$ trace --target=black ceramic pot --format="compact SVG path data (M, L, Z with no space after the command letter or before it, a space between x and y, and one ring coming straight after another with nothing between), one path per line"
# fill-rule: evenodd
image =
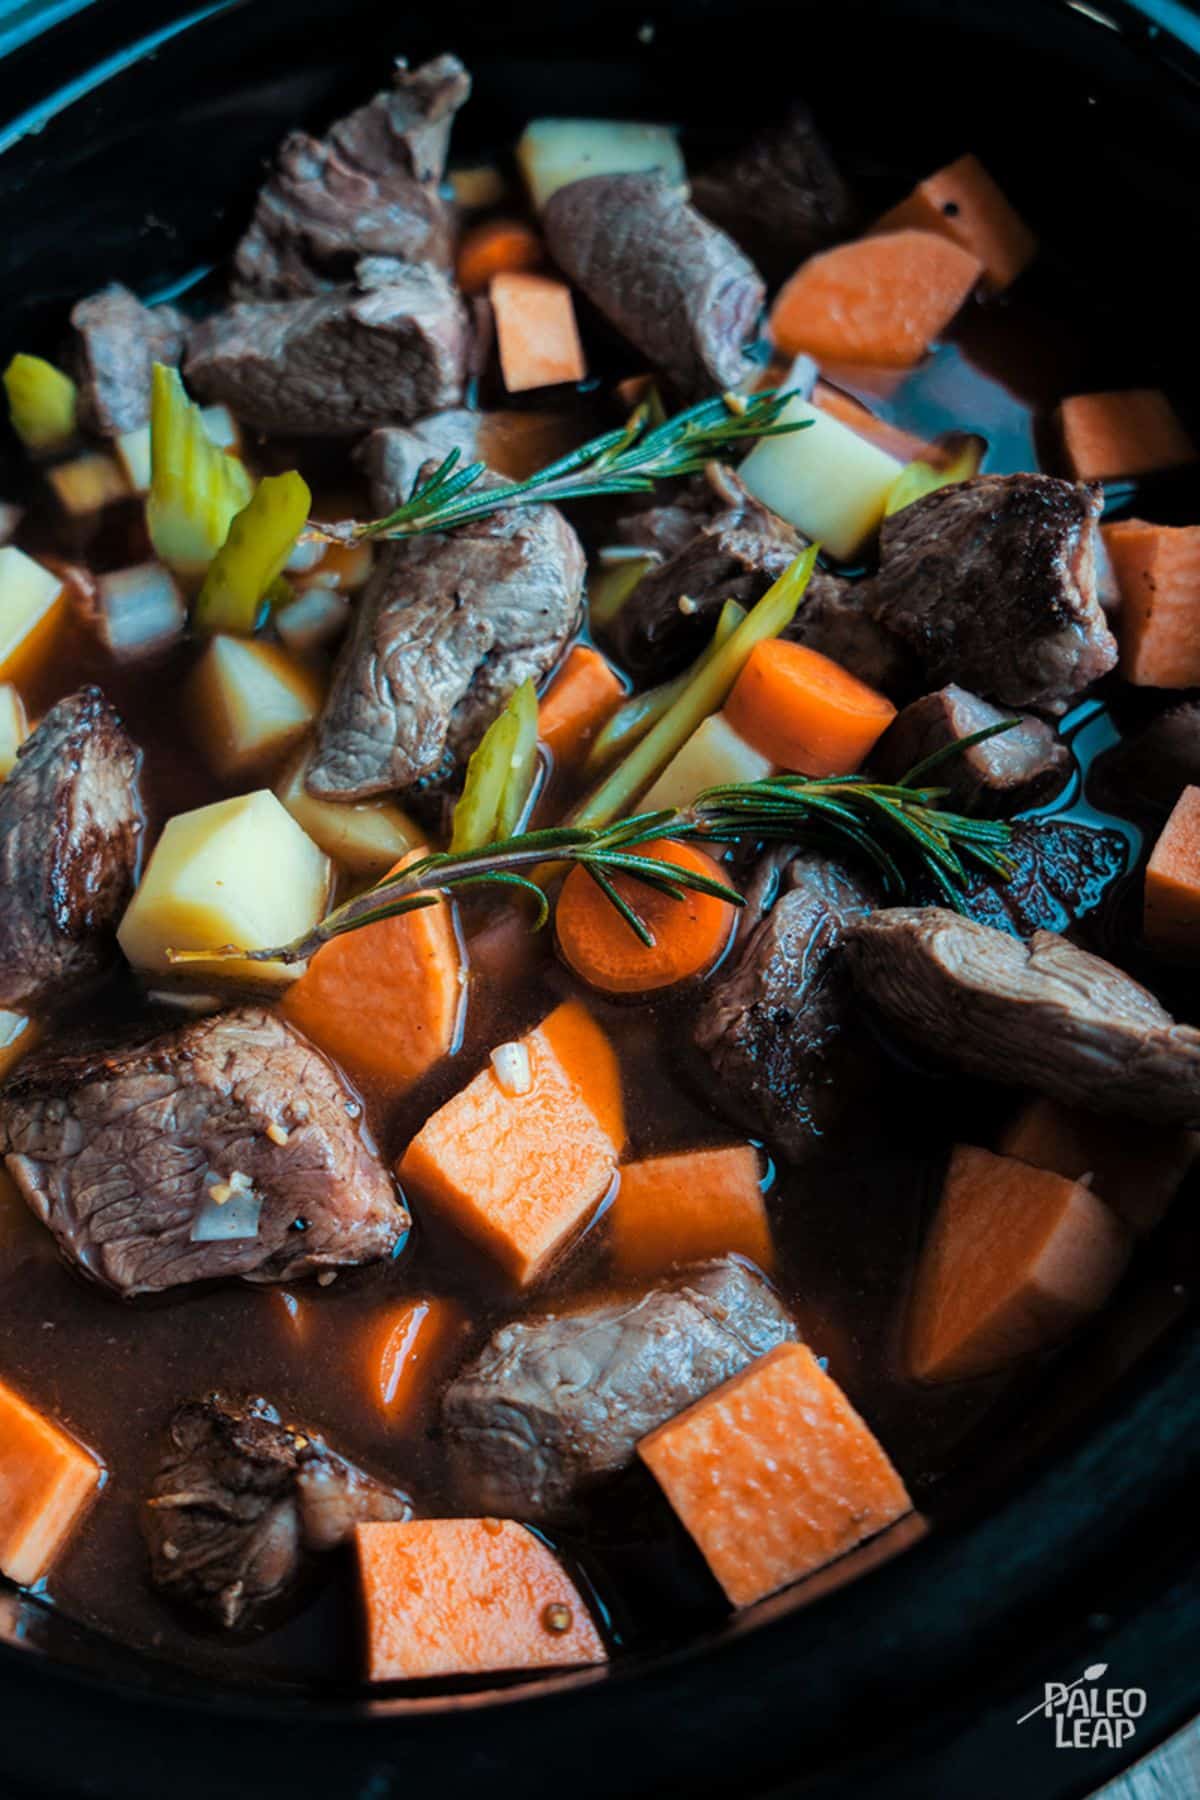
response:
M1006 1422L969 1470L939 1530L846 1585L782 1596L681 1653L459 1701L217 1692L131 1658L10 1594L0 1604L0 1794L171 1800L519 1796L521 1800L782 1795L1046 1800L1088 1792L1200 1708L1200 1590L1195 1551L1200 1478L1200 1343L1189 1295L1200 1268L1195 1234L1183 1219L1145 1254L1123 1300L1057 1368L1034 1410ZM1188 50L1124 5L1033 0L686 1L485 7L448 0L425 10L344 0L220 0L189 13L169 0L46 1L0 15L0 350L50 342L70 301L115 275L147 294L166 293L227 252L246 212L259 167L288 124L322 120L374 88L387 55L458 49L478 76L468 129L482 144L506 142L539 111L629 112L745 128L800 91L852 119L860 147L909 178L972 146L995 171L1108 332L1102 378L1160 379L1193 411L1200 90ZM1018 1724L1049 1680L1069 1681L1101 1662L1109 1684L1146 1690L1135 1736L1117 1749L1061 1750L1040 1718Z

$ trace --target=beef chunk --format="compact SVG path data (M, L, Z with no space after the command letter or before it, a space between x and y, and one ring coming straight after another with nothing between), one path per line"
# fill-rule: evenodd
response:
M813 1152L859 1092L872 1065L872 1052L865 1038L850 1029L854 1001L841 950L844 928L872 904L868 890L828 856L812 851L786 861L780 854L765 858L749 891L734 950L715 976L696 1022L695 1040L717 1076L717 1100L751 1130L761 1130L791 1159Z
M1048 724L1024 715L1015 726L939 763L929 780L950 790L949 803L958 809L990 814L1006 814L1048 799L1065 783L1072 765L1069 750ZM886 781L897 781L927 757L984 729L1001 724L1008 715L953 682L905 707L876 746L871 758L872 769Z
M1012 866L1010 879L1003 882L968 864L962 894L963 909L977 921L1027 938L1038 929L1069 933L1104 902L1113 886L1125 872L1129 858L1128 842L1121 831L1090 826L1070 819L1036 819L1016 822L1006 853ZM940 898L931 885L915 889L915 897L936 905Z
M327 1550L348 1540L357 1522L407 1519L413 1510L407 1497L349 1463L306 1429L284 1424L275 1408L259 1397L239 1404L217 1394L178 1406L170 1425L167 1445L147 1499L144 1520L154 1582L165 1594L209 1614L228 1630L246 1623L255 1609L281 1596L300 1574L305 1552Z
M967 1073L1044 1093L1064 1103L1167 1124L1200 1127L1200 1030L1177 1024L1151 994L1122 971L1051 932L1037 931L1028 942L946 910L933 907L891 909L852 921L847 930L847 961L861 993L903 1037Z
M743 349L753 334L765 291L760 277L733 242L690 207L681 189L657 174L593 175L558 189L545 208L543 225L549 250L556 263L607 318L685 398L699 399L742 382L752 370Z
M455 1491L461 1504L478 1512L533 1521L563 1516L595 1485L632 1465L638 1440L779 1343L797 1336L796 1328L770 1288L749 1266L727 1259L687 1269L674 1280L636 1298L522 1319L502 1326L444 1394L441 1417Z
M439 192L454 116L469 95L470 79L456 56L442 55L412 71L401 61L391 88L334 125L323 140L295 130L282 141L275 170L259 194L253 220L235 255L237 289L248 298L286 300L320 293L345 281L359 256L380 255L411 263L431 262L448 268L452 252L452 217Z
M494 717L527 675L538 682L555 664L581 617L584 557L575 534L555 508L511 508L458 527L453 533L431 534L387 545L356 611L354 624L336 665L306 782L315 797L351 800L445 778L464 763Z
M419 474L441 463L452 449L459 450L463 465L477 459L477 444L481 413L464 408L454 408L430 415L407 427L382 427L370 433L357 450L354 458L367 478L372 512L383 517L407 499Z
M1122 807L1129 806L1152 813L1168 813L1186 786L1200 784L1200 701L1189 700L1172 707L1097 759L1091 773L1091 792Z
M98 688L87 687L56 704L21 748L15 768L0 786L0 1007L25 1012L46 1006L101 974L114 956L116 927L132 894L142 825L138 784L140 756L117 715Z
M393 1251L410 1223L385 1168L355 1123L361 1107L327 1061L272 1011L246 1006L195 1021L151 1041L101 1052L65 1052L27 1060L0 1092L0 1153L33 1212L48 1226L66 1256L96 1280L125 1297L218 1276L266 1283L385 1257ZM209 1237L235 1198L241 1212L259 1211L254 1236Z
M783 635L826 656L893 700L903 700L916 687L916 674L912 654L903 642L876 619L864 599L863 584L847 582L817 567L792 622Z
M806 106L795 106L783 124L759 134L737 152L705 169L691 184L693 205L706 217L730 235L758 265L777 275L789 274L803 259L852 232L856 214L848 189Z
M456 403L462 395L469 331L466 309L446 277L430 265L361 264L357 284L308 299L272 304L239 303L205 320L193 333L187 361L187 378L203 398L226 403L240 419L267 432L338 436L383 424L414 419Z
M186 341L187 321L172 305L145 306L127 289L115 282L76 304L69 316L74 335L68 358L79 387L79 416L84 428L108 438L146 426L149 419L152 363L175 365L181 361Z
M883 521L879 573L867 590L874 617L909 645L931 683L956 681L999 704L1061 714L1073 698L1115 665L1118 650L1095 598L1094 549L1101 498L1099 489L1039 474L982 475L931 493Z

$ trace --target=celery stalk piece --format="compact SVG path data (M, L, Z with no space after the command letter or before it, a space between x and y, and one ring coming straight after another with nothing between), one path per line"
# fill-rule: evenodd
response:
M803 552L764 594L703 669L694 675L663 717L588 799L570 816L569 824L600 829L616 820L649 787L704 718L720 708L757 643L778 636L791 621L807 588L819 546L813 545Z
M147 527L159 558L182 575L203 574L225 541L234 517L250 502L252 481L244 465L211 442L199 409L188 398L177 370L155 363L152 373L151 416L151 483L146 505Z
M980 471L986 442L978 435L970 435L949 463L939 467L923 459L915 459L906 466L889 491L885 505L885 517L889 517L921 498L944 487L970 479Z
M692 680L704 669L746 616L745 610L736 602L728 599L722 607L711 640L691 666L676 677L658 687L633 696L619 708L596 737L584 766L585 776L596 776L619 755L630 751L670 708Z
M589 619L593 629L604 630L611 625L646 573L654 564L655 558L648 556L634 556L616 561L602 568L588 583L588 605Z
M510 698L507 709L517 720L508 776L498 808L495 836L500 839L507 838L516 832L533 788L537 770L538 720L538 700L532 680L527 678Z
M249 502L231 521L226 539L208 568L195 608L194 622L198 632L252 634L264 602L278 579L310 512L312 496L306 483L296 471L262 478Z
M493 841L505 788L510 778L519 731L519 719L510 702L491 724L469 760L463 791L455 807L450 849L453 854L481 849Z
M3 377L12 425L27 449L38 454L63 447L75 437L77 428L77 391L75 383L64 373L43 358L19 352L10 360Z

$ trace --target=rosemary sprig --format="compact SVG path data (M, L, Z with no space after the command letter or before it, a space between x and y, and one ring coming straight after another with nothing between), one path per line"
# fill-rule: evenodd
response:
M658 481L697 473L732 447L752 439L804 430L810 421L780 422L780 415L792 393L772 390L747 398L731 393L703 402L658 424L649 400L636 408L625 425L593 439L524 480L479 486L487 469L481 461L462 465L459 450L451 450L436 470L424 479L418 476L407 499L386 517L368 522L310 523L310 533L347 543L366 538L400 539L432 531L443 531L502 508L572 500L587 496L650 492Z
M917 873L930 878L948 905L958 907L969 863L1005 880L1011 868L1004 853L1011 827L943 810L946 788L877 783L851 775L819 778L782 774L754 782L709 788L687 809L646 812L601 828L570 825L522 833L473 852L434 852L334 910L313 930L287 946L249 950L233 946L217 951L171 951L171 961L240 959L292 963L308 959L330 938L483 886L502 886L529 894L536 903L535 929L545 924L550 908L544 891L528 874L547 862L584 866L644 944L655 941L644 922L613 881L623 873L678 899L686 889L708 892L741 907L743 896L723 882L640 853L648 842L666 837L724 846L740 841L794 843L806 838L853 848L874 866L889 897L903 897ZM993 727L957 745L960 750L1004 727Z

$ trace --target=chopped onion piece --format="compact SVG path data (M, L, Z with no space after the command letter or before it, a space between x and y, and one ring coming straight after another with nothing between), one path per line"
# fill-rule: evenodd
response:
M98 630L108 650L119 659L130 659L160 651L181 637L186 627L186 607L182 594L169 570L157 563L147 563L100 577L97 584L99 597Z
M501 1089L510 1097L516 1097L531 1092L533 1081L528 1048L523 1041L510 1041L495 1047L491 1052L490 1059Z
M248 1179L238 1171L226 1184L212 1176L204 1199L191 1228L190 1237L191 1242L212 1242L257 1238L262 1204L261 1198L248 1183ZM241 1174L241 1184L236 1178Z
M343 634L349 620L350 604L344 594L334 589L317 585L305 589L297 598L275 614L274 622L280 636L290 650L299 655L307 655L334 642Z
M241 432L238 423L227 407L220 404L200 408L200 419L209 438L218 447L236 454L241 450Z
M315 537L302 536L297 539L284 565L286 571L294 573L303 573L314 569L325 556L330 547L329 541Z

